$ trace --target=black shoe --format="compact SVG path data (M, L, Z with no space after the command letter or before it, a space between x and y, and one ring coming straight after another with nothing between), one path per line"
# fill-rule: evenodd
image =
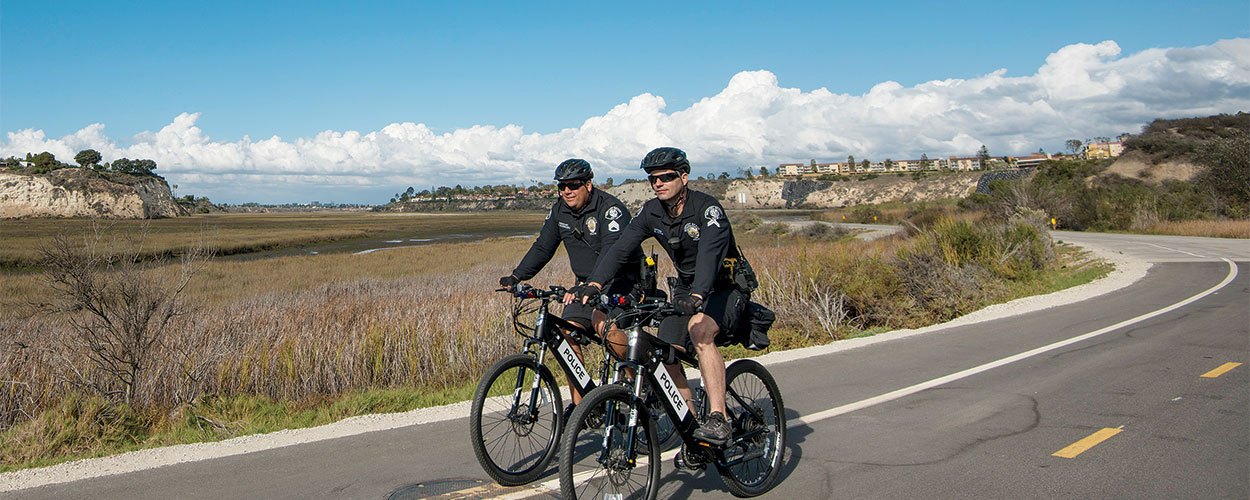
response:
M719 412L713 412L703 421L699 428L694 431L694 437L699 440L718 446L724 446L731 436L732 430L728 422L723 414Z
M566 406L563 412L561 421L566 424L567 424L571 415L576 407L577 406L571 403Z

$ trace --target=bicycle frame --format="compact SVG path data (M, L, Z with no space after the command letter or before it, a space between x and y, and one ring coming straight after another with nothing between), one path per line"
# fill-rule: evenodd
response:
M597 342L607 347L604 339L597 335L590 329L569 321L550 313L549 308L551 302L566 292L562 287L552 286L548 292L519 285L510 291L519 299L531 298L540 300L532 335L521 333L526 338L522 352L535 358L535 367L543 365L548 350L554 350L557 355L556 360L563 370L567 378L575 384L581 394L587 394L597 386L585 365L579 358L562 331L572 332L572 337L588 340L579 344L586 345ZM536 408L540 379L535 377L530 391L529 408ZM523 377L519 377L514 392L514 408L520 407ZM606 363L600 374L601 381L606 379ZM521 325L517 324L519 334Z
M619 383L628 368L636 374L646 373L646 377L634 376L632 392L636 401L641 402L645 400L646 390L655 391L669 417L676 425L678 432L686 446L712 453L711 457L722 465L731 466L753 458L758 454L737 456L727 460L729 453L746 441L762 433L762 429L736 436L723 447L718 449L709 444L693 438L694 431L699 427L699 421L707 416L708 410L703 389L692 389L693 401L699 408L694 408L686 401L666 368L666 364L676 363L679 368L685 364L698 368L698 361L695 356L643 331L644 324L663 313L659 309L638 316L627 331L628 347L626 358L616 363L616 370L612 383ZM635 455L634 445L637 432L637 405L630 408L625 452L631 457ZM727 387L727 398L731 398L744 408L752 407L730 387ZM764 420L764 416L756 414L752 417Z

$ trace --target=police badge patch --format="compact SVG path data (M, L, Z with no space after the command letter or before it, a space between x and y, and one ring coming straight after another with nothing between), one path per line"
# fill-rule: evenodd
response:
M616 220L623 214L619 207L612 206L605 211L604 215L607 220Z
M699 241L700 237L700 232L699 228L696 224L692 223L687 223L682 227L685 233L690 236L693 241Z
M708 207L705 211L704 216L707 220L706 226L712 226L721 227L719 220L720 220L723 214L720 208L714 205Z
M593 235L597 234L597 219L593 217L586 219L585 224L589 234Z

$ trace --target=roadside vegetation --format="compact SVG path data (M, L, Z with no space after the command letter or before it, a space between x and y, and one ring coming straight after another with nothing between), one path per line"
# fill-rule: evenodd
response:
M0 319L5 340L0 355L0 471L174 443L218 440L240 435L328 423L351 415L404 410L466 399L484 368L519 345L507 322L507 297L493 292L495 276L506 274L531 242L518 237L443 244L370 253L225 260L192 251L147 255L150 244L136 239L134 228L112 225L86 237L60 238L41 247L40 271L5 275L6 297L22 297L22 302L5 304ZM823 223L796 228L763 223L749 215L734 217L740 241L763 278L755 299L777 310L773 350L809 346L890 329L938 323L992 303L1088 281L1108 271L1051 242L1037 213L1028 212L976 220L947 217L932 208L912 213L908 232L868 243ZM561 283L568 274L566 261L558 255L534 284ZM446 231L477 219L474 214L450 217ZM755 354L730 348L730 357Z
M991 192L975 194L964 201L963 207L975 210L1010 210L1024 205L1055 218L1060 229L1133 232L1245 238L1250 227L1250 114L1239 114L1175 120L1156 120L1125 142L1125 156L1139 158L1156 167L1131 178L1107 171L1113 160L1067 160L1046 162L1028 179L991 182ZM1149 177L1181 162L1196 164L1201 168L1189 181L1164 177L1157 182Z

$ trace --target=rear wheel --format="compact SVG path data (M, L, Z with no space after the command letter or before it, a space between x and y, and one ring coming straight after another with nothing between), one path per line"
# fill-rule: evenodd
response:
M501 360L486 372L474 395L470 417L471 441L476 457L489 476L502 485L512 486L531 482L543 473L554 457L561 431L562 399L553 376L545 366L537 365L530 355L517 354Z
M657 495L660 471L659 444L650 415L645 405L635 404L632 393L624 386L612 384L597 388L586 395L570 417L561 443L560 464L561 497L566 498L654 499ZM628 421L631 408L637 410L637 425L634 432L645 434L646 439L632 439L635 452L631 454L626 445L630 442Z
M783 401L775 380L763 366L752 360L739 360L730 365L726 372L727 387L726 408L732 421L733 435L724 452L723 460L717 462L717 467L730 492L739 497L753 497L767 492L777 483L786 444L786 426Z

